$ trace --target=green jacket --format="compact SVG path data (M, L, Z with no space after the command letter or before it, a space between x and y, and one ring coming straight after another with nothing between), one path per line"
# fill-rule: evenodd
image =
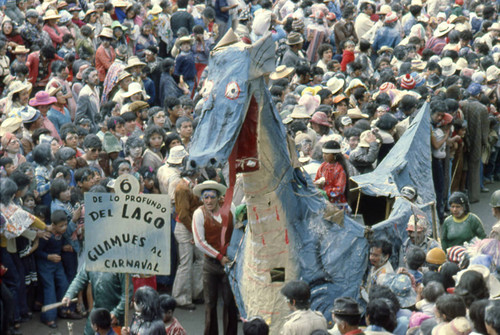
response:
M64 296L71 299L77 296L78 292L84 290L89 283L91 284L93 299L93 308L106 308L112 314L116 316L120 325L124 325L125 301L125 274L104 272L92 272L81 270L73 280ZM133 285L130 279L129 290L129 303L133 296ZM87 326L85 330L85 335L95 333L87 331L91 330L89 321L87 321Z
M478 216L472 213L468 213L464 218L459 220L450 215L445 220L442 226L441 233L441 244L444 251L451 247L459 245L462 246L466 242L468 242L475 237L482 239L486 237L483 225Z

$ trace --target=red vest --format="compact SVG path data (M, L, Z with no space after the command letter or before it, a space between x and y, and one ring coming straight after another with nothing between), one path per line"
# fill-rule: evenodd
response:
M223 255L226 255L226 251L230 241L233 230L233 216L231 211L229 212L228 219L227 227L224 227L224 220L222 224L216 221L213 217L211 213L206 210L204 206L202 206L202 210L204 215L204 221L205 239L209 245L218 251Z

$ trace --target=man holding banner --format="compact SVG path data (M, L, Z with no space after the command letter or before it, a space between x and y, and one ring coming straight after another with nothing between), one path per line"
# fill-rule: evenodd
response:
M193 235L196 246L205 254L205 261L203 267L203 283L206 311L204 335L215 335L219 334L217 320L217 301L219 293L219 287L222 287L221 292L224 304L224 316L223 335L237 334L237 309L227 275L224 270L224 266L231 262L226 255L226 251L230 241L233 229L234 207L233 205L226 218L223 214L220 207L221 197L226 193L226 187L212 180L208 180L196 186L193 189L195 195L202 198L203 204L193 213Z

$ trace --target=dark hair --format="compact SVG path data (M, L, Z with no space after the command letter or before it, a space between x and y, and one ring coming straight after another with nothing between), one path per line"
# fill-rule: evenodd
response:
M208 6L203 10L202 15L203 16L208 19L210 20L215 19L215 10L211 7Z
M473 271L465 271L462 275L458 284L455 289L455 295L462 297L465 303L466 307L470 307L470 306L474 301L487 298L489 297L489 291L485 281L483 277L479 272Z
M178 98L169 96L171 97L165 97L164 103L165 111L168 112L168 109L172 109L176 106L181 104L180 100Z
M144 141L147 147L149 147L151 137L155 134L159 134L164 140L165 138L165 133L163 129L158 126L154 125L150 126L149 126L144 133Z
M181 8L186 8L188 4L188 0L178 0L177 3L178 7Z
M459 267L456 263L452 262L446 262L441 266L440 271L441 275L442 273L443 281L443 285L445 289L447 289L451 287L455 287L455 281L453 277L455 275L460 271Z
M369 301L381 298L384 298L388 300L389 307L390 307L392 311L396 314L401 308L399 301L396 295L389 287L382 285L374 285L370 288L369 295Z
M309 286L305 281L299 280L292 280L284 285L281 290L281 293L291 302L295 299L295 307L298 309L305 310L309 308L310 304L310 290Z
M83 145L84 149L87 149L96 148L100 150L102 147L102 142L100 138L97 135L93 134L89 134L84 138Z
M182 125L182 123L187 122L193 123L193 120L187 117L183 116L184 117L179 117L176 121L175 127L177 128L175 129L180 129Z
M113 169L112 176L113 178L117 178L118 176L118 174L119 166L124 163L129 164L130 167L132 167L130 161L127 160L123 158L118 158L114 160L112 164L112 171Z
M118 116L113 116L109 118L106 123L108 130L112 130L115 131L118 124L125 124L125 120L122 117Z
M469 309L469 317L473 325L473 327L476 333L487 334L485 323L485 310L489 303L489 299L482 299L476 301L472 303Z
M45 128L38 128L34 130L31 137L33 141L34 145L39 144L39 139L42 134L50 135L51 134L50 130L49 130ZM33 124L35 123L30 123Z
M490 325L496 332L498 334L500 334L500 302L497 300L492 300L486 308L485 311L485 317L484 319L486 324Z
M243 334L246 335L268 335L269 333L269 327L265 321L260 317L255 317L248 321L243 323Z
M105 330L110 328L111 326L111 317L110 313L107 309L103 308L94 308L91 313L90 316L90 320L91 324L95 325L101 329Z
M434 281L441 283L444 287L443 281L444 283L443 275L440 273L432 271L428 271L424 273L423 277L422 282L424 286L433 281ZM432 265L430 264L428 263L428 265Z
M74 40L74 38L72 34L68 33L66 34L64 34L62 38L62 42L65 43L66 43L71 40Z
M369 320L371 326L372 325L383 327L387 331L392 333L397 325L396 315L394 313L391 309L386 299L381 298L377 298L369 302L366 309L366 316Z
M422 295L428 302L433 303L442 295L446 292L442 284L438 282L434 281L432 281L425 286L422 292Z
M126 122L135 121L136 119L136 114L134 112L128 111L124 113L119 116Z
M45 59L50 60L54 59L56 54L56 50L53 45L49 43L41 47L40 53Z
M91 168L87 167L83 167L78 169L74 172L74 178L76 183L81 182L83 182L87 180L89 176L92 176L94 172L93 171Z
M392 244L386 240L382 239L378 239L380 240L375 240L370 243L370 249L375 248L381 248L382 254L390 257L392 254Z
M52 62L51 66L51 70L53 74L57 74L62 71L67 67L67 65L64 61L58 60L56 60Z
M167 294L163 294L159 296L159 298L160 308L163 313L170 311L174 312L177 305L176 300L171 296Z
M8 205L17 191L18 189L16 184L12 179L8 178L0 178L0 202L5 205Z
M41 143L34 147L32 156L35 163L44 166L48 166L53 159L50 143Z
M439 313L444 315L444 322L451 322L454 318L462 316L465 317L466 315L466 306L463 300L460 296L456 295L444 294L437 299L436 304L436 308Z
M25 188L30 185L31 181L31 179L25 174L17 169L8 177L11 179L16 183L18 190L21 190Z
M70 169L69 167L63 165L59 165L54 168L51 173L51 179L54 179L55 177L58 173L62 173L64 178L68 178L71 174Z
M60 195L60 193L64 192L69 189L69 186L65 179L61 178L56 178L51 182L50 189L50 194L53 200L54 199L59 199Z
M409 270L417 270L425 263L426 257L426 253L420 248L415 246L410 248L407 252L406 257L407 262Z
M62 222L68 222L68 218L66 212L62 210L56 210L51 213L51 223L54 224L58 224Z
M322 58L324 53L329 50L333 52L333 48L331 44L323 43L318 47L318 51L317 52L319 56L320 60Z
M64 124L60 129L60 134L61 140L66 141L67 135L69 134L73 134L78 135L78 131L77 127L74 124L70 123L66 123L68 124Z
M141 316L145 321L150 322L156 320L161 319L160 302L159 296L157 292L152 288L148 286L141 286L135 293L135 302L140 309Z

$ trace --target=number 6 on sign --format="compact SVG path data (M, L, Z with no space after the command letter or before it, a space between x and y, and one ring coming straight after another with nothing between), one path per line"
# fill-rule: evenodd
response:
M115 192L117 193L138 195L140 192L140 186L139 182L136 177L130 174L124 174L120 176L115 180Z

